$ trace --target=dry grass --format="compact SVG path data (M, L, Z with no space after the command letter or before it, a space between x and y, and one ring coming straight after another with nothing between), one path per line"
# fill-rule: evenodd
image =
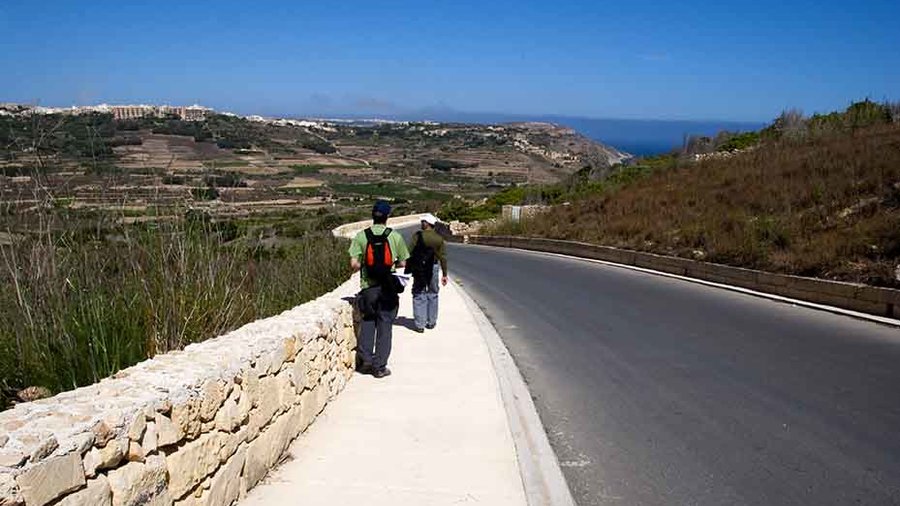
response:
M349 275L346 259L346 242L324 233L308 233L299 238L270 245L240 233L238 227L217 224L201 216L135 225L122 225L114 216L84 215L48 210L33 214L0 216L0 227L6 230L0 241L0 410L20 388L37 385L56 392L91 383L147 358L219 335L254 319L269 316L321 295L341 283Z
M900 262L900 125L891 123L806 141L769 143L727 159L713 159L651 174L617 190L587 197L520 226L516 232L530 235L579 240L646 251L689 257L720 263L780 272L896 287L900 285L894 274Z

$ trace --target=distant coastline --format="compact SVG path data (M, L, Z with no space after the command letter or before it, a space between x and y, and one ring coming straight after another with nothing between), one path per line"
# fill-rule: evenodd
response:
M765 122L748 122L721 120L658 120L604 119L549 115L522 115L491 113L474 113L449 110L426 111L401 114L390 114L378 115L379 119L397 121L427 121L484 124L496 124L533 121L556 123L573 129L588 138L636 156L646 156L665 153L681 147L686 137L692 135L712 136L723 130L738 132L758 130L765 126ZM362 119L360 115L331 115L331 117L347 120ZM311 116L297 115L298 118ZM372 117L371 113L364 117Z
M294 120L284 118L311 119L318 122L330 122L426 121L479 124L496 124L530 122L546 122L565 126L596 142L610 146L634 156L648 156L666 153L681 147L688 136L697 135L712 136L721 131L742 132L759 130L766 125L762 122L745 122L718 120L651 120L590 118L552 115L527 115L492 113L474 113L449 110L425 110L410 113L377 115L369 114L341 115L300 115L274 116L271 121L289 122ZM27 106L23 104L0 103L0 114L10 107L31 108L37 112L50 113L114 112L117 117L134 117L150 114L157 115L171 112L194 121L215 110L197 105L183 107L140 105L102 105L58 108ZM256 115L243 116L252 121L268 121L264 117ZM218 112L227 115L236 115L228 112Z

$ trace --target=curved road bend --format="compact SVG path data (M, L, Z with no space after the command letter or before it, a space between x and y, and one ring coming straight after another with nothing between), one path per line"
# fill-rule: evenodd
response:
M900 330L885 326L687 282L584 261L527 252L476 246L450 245L450 269L494 323L524 375L574 496L580 505L900 505Z

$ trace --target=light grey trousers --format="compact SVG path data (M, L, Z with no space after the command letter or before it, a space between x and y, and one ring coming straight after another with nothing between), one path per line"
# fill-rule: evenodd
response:
M422 290L417 292L413 290L413 309L415 324L417 328L432 328L436 325L438 314L438 293L440 289L440 266L435 264L431 282Z

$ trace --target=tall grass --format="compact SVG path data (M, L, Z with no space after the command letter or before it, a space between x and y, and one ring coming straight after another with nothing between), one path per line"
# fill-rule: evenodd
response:
M50 211L39 211L24 218L15 214L4 216L5 228L13 234L0 243L0 392L0 404L6 404L16 390L36 384L57 392L93 383L141 360L215 336L253 320L276 313L313 298L337 286L348 274L344 242L324 233L311 233L298 240L282 241L276 246L265 246L245 236L234 240L211 220L190 218L139 225L112 225L98 218L80 218Z

